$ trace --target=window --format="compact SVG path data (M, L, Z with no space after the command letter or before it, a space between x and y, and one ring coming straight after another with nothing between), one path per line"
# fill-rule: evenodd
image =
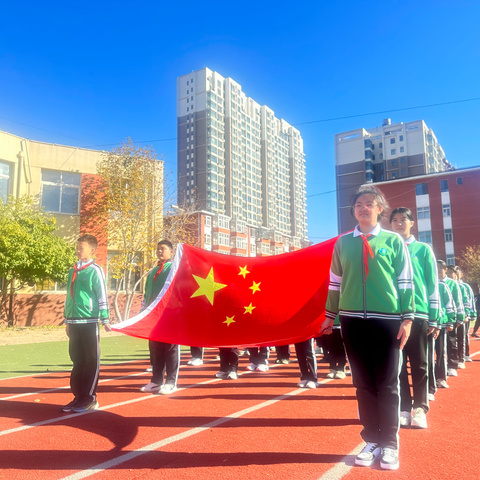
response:
M67 289L67 283L65 282L53 282L53 281L49 279L45 279L35 284L35 291L37 292L44 291L65 292Z
M383 143L381 142L380 141L379 146L380 149L383 148Z
M391 149L391 155L396 155L396 149Z
M406 170L405 169L401 169L401 175L406 175Z
M394 179L398 178L398 170L394 170L396 171L392 171L392 178Z
M379 159L382 160L383 160L383 153L380 153L379 155Z
M211 234L205 234L205 244L207 245L211 245Z
M441 192L448 192L449 190L448 184L448 180L441 180Z
M432 238L431 231L419 231L419 241L425 243L431 244L432 242Z
M426 219L430 218L430 211L429 207L419 207L417 210L417 218L420 219Z
M405 157L401 157L401 164L405 164Z
M400 146L400 150L399 148L400 153L404 153L404 147L402 146Z
M73 214L79 214L79 198L80 192L81 174L46 170L42 170L42 192L41 205L47 212Z
M450 255L446 255L446 264L449 265L455 265L455 258L453 254L448 254Z
M456 181L457 185L462 185L463 183L463 178L461 177L457 177Z
M0 198L6 203L7 197L10 193L10 167L8 163L0 162Z
M205 219L205 226L207 227L211 227L211 218L210 216L206 216Z
M445 242L449 242L453 241L453 236L452 229L445 229L444 232L444 238Z
M402 135L399 136L399 141L403 141L404 140L404 136Z
M416 184L416 195L421 195L428 194L428 184L424 183L420 184Z
M390 138L390 144L395 144L395 138Z
M450 204L445 204L443 205L442 206L443 216L446 217L452 216L451 215Z
M396 167L397 165L398 167L398 161L396 160L392 160L392 166Z

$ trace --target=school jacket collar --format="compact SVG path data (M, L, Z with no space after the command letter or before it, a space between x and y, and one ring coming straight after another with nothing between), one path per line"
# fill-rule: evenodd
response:
M377 225L369 232L366 235L378 236L381 230L381 228L379 224L377 222ZM357 236L365 235L358 229L358 225L357 225L354 230L353 235L355 237L359 237Z

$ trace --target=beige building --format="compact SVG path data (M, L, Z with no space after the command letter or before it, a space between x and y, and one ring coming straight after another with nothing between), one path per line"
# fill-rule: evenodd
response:
M73 243L81 233L98 233L93 230L89 218L88 211L94 198L99 179L97 173L97 163L102 157L102 151L46 143L27 139L6 132L0 131L0 197L4 202L10 194L17 198L25 194L34 196L42 207L56 218L59 235ZM62 319L61 312L67 285L58 285L49 281L41 285L37 285L29 292L24 292L24 296L19 295L17 302L19 311L17 313L18 324L59 323ZM106 238L99 243L95 259L104 269L107 275L107 288L113 291L116 287L116 280L108 276L108 260L118 251ZM33 302L27 295L43 295L42 300ZM163 177L163 163L159 162L159 174ZM26 306L35 304L33 311Z

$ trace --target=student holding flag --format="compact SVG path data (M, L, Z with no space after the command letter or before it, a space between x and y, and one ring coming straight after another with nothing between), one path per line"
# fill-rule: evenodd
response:
M180 360L180 350L179 345L149 340L150 359L152 368L152 381L140 389L142 392L166 394L173 393L177 388L177 383ZM163 288L172 264L173 246L169 240L161 240L157 245L156 253L158 260L157 264L150 272L147 277L145 285L144 301L143 309L152 304Z
M399 468L398 445L400 395L398 386L401 361L401 350L408 339L414 315L414 302L412 286L412 270L406 245L398 234L383 229L379 222L388 205L382 193L371 185L360 188L353 200L352 211L358 223L353 232L342 235L336 242L331 265L329 293L326 305L326 317L320 332L330 335L335 317L339 314L342 334L356 392L360 419L363 429L361 433L366 445L356 457L355 465L371 466L379 456L382 469L394 470Z

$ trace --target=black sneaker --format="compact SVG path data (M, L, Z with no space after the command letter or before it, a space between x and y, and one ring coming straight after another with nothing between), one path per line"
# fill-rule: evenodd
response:
M80 402L75 406L71 410L76 413L81 413L85 412L89 410L94 410L98 408L99 406L98 402L95 400L92 401Z
M73 399L73 400L61 408L61 411L65 413L69 413L73 411L73 409L79 402L80 401L76 398Z

